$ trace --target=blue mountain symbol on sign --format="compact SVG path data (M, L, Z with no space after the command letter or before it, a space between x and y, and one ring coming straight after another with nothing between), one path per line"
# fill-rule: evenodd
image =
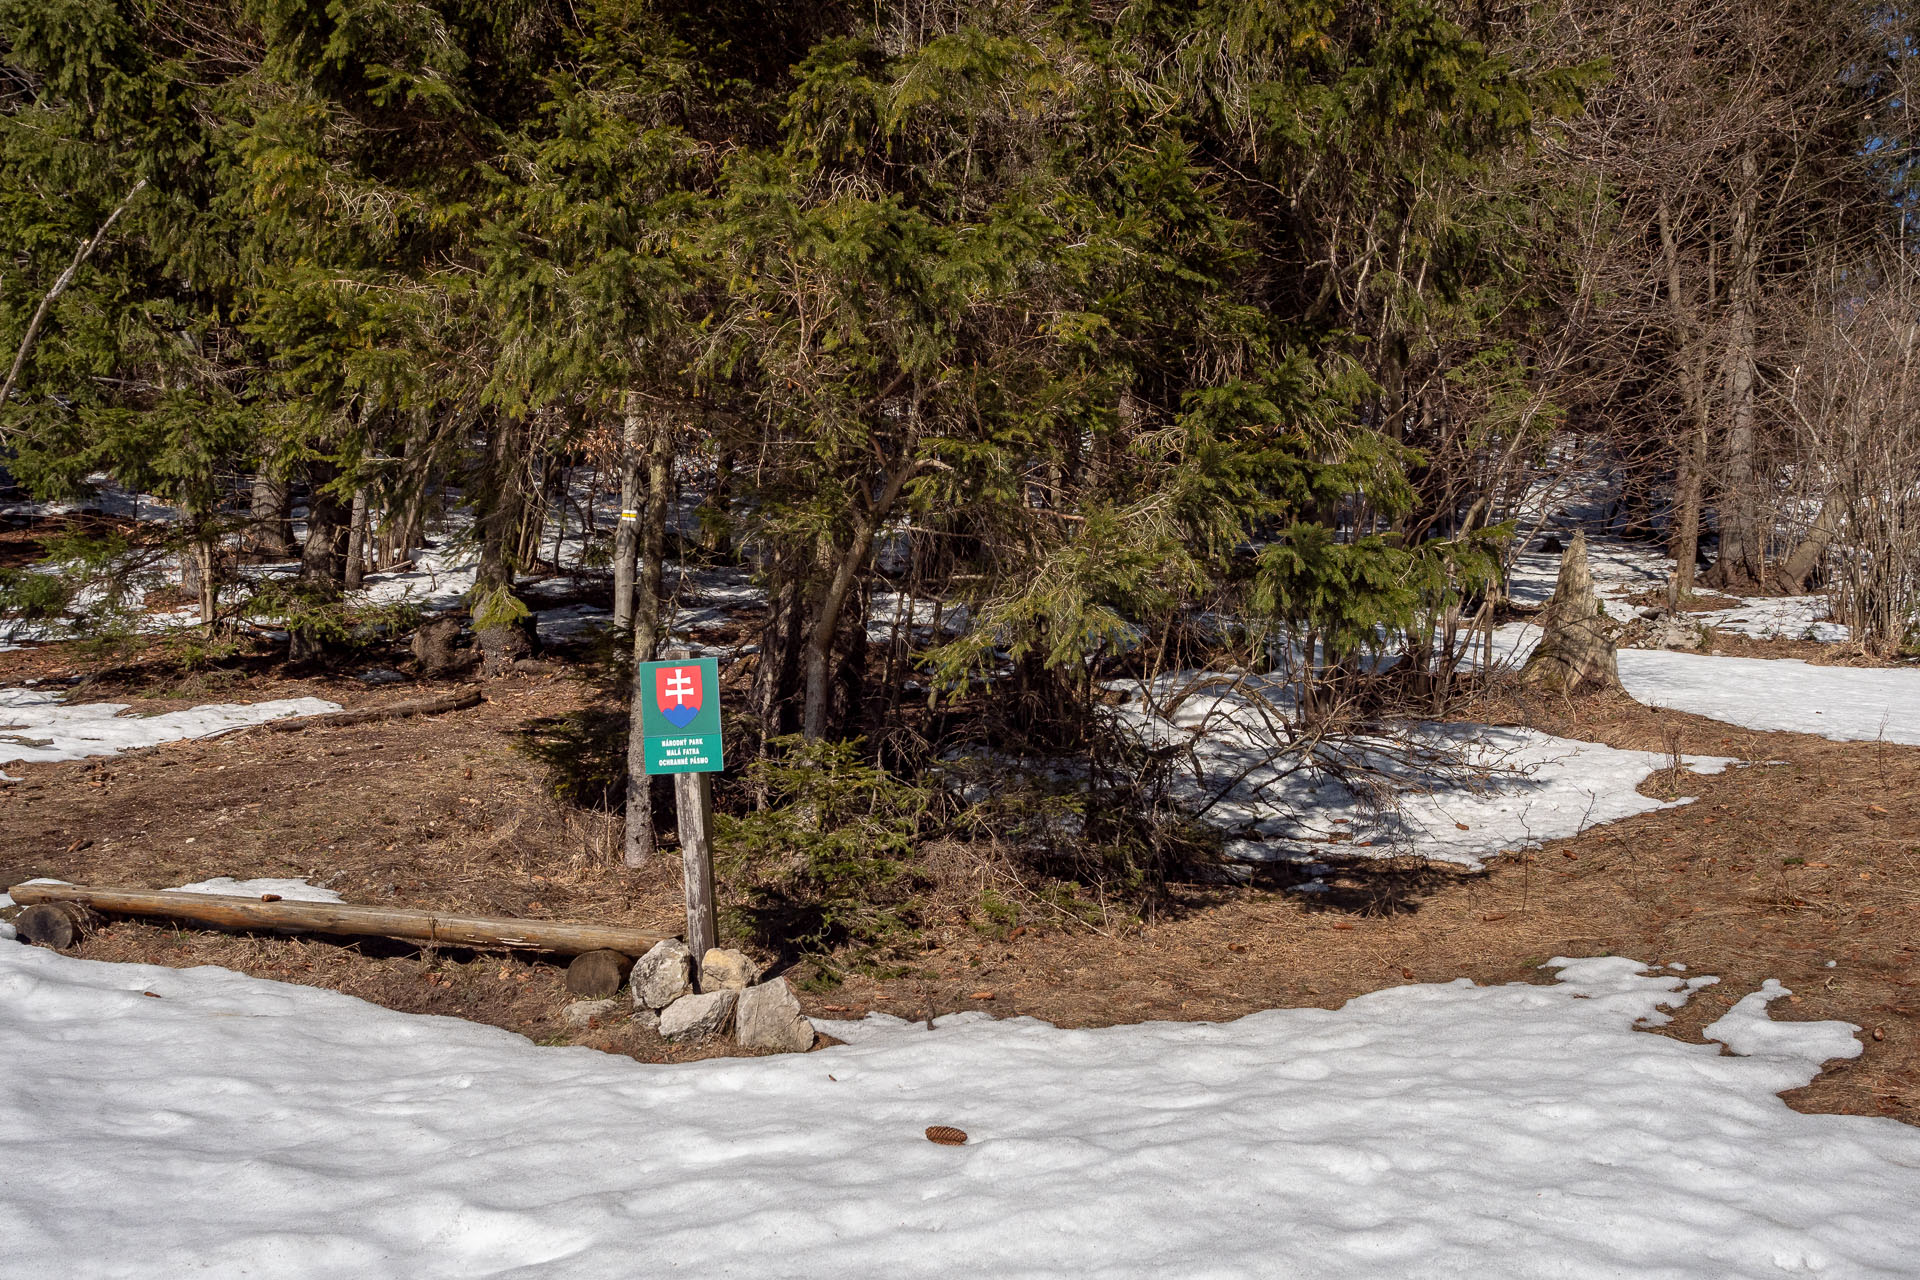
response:
M701 709L703 694L701 673L698 667L655 668L655 694L656 704L664 718L677 728L685 728L695 719Z

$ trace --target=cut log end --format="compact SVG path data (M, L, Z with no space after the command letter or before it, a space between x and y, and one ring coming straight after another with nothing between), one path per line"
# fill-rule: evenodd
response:
M575 957L569 965L566 976L566 986L571 993L588 999L603 999L614 995L626 980L635 963L634 957L610 949L600 949L583 953Z
M20 940L35 945L58 950L66 950L76 945L100 923L99 917L82 905L70 902L55 902L29 906L15 919L15 927Z

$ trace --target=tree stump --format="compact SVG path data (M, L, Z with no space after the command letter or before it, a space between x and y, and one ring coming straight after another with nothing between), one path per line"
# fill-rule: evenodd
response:
M1554 593L1542 615L1544 635L1521 672L1521 683L1552 692L1570 694L1583 689L1611 690L1620 686L1613 630L1593 586L1584 531L1577 532L1564 555Z
M531 616L503 625L476 630L476 643L482 654L481 672L484 677L492 679L511 669L516 662L529 658L538 652L537 634Z
M425 620L416 629L412 638L412 650L423 677L438 677L458 671L466 665L467 656L458 652L455 646L464 622L458 617L440 616Z
M14 921L19 940L36 945L64 951L76 944L100 921L96 915L80 904L69 902L56 902L29 906Z

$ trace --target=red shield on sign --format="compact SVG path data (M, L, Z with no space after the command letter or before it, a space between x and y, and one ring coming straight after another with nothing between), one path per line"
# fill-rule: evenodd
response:
M701 669L697 666L657 667L654 674L656 704L663 716L676 727L683 728L690 724L700 711L703 694Z

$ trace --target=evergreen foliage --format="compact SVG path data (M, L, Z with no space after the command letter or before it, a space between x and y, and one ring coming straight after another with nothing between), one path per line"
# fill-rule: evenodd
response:
M767 793L769 806L738 817L721 817L716 872L733 907L731 925L758 944L809 955L830 973L847 965L874 967L908 942L919 923L916 891L924 886L912 867L914 844L928 807L928 794L862 762L859 742L807 742L795 736L770 743L774 753L748 767L748 784Z
M1104 680L1234 655L1290 661L1307 691L1374 684L1443 699L1472 625L1491 626L1519 531L1512 521L1557 432L1603 434L1637 476L1702 505L1706 456L1723 444L1751 480L1776 463L1755 440L1763 390L1797 365L1753 339L1760 295L1806 275L1826 244L1897 235L1910 168L1903 14L1779 0L1788 57L1760 59L1752 20L1718 8L1694 24L1741 55L1705 62L1665 8L1563 5L1506 10L1427 0L1189 0L779 5L679 0L181 0L0 0L0 334L21 371L0 410L7 473L36 498L75 498L108 478L180 509L166 535L50 545L47 564L0 578L0 604L25 622L129 602L125 581L165 553L193 563L208 626L244 613L345 642L374 624L353 599L356 510L379 535L381 565L411 555L439 507L470 513L480 577L469 603L482 631L522 627L551 507L572 473L669 458L699 513L684 522L672 491L647 508L655 546L750 567L769 601L741 714L761 761L755 795L788 794L738 830L769 859L751 890L808 902L810 939L877 937L913 815L872 764L912 776L956 744L1081 758L1088 828L1128 846L1123 879L1152 882L1168 835L1105 829L1122 748L1103 739ZM1735 99L1760 105L1691 152L1685 182L1640 160L1679 154L1659 95L1682 85L1695 122ZM307 514L299 586L238 576L291 515L286 485ZM577 723L549 739L596 760L612 722ZM1697 370L1741 369L1743 392L1676 393ZM873 591L899 594L904 624L870 636ZM1714 281L1733 246L1747 257L1739 301ZM1671 289L1688 269L1707 284L1696 316ZM1680 217L1663 271L1655 215ZM1835 256L1825 279L1862 280ZM1302 698L1303 718L1343 701Z

